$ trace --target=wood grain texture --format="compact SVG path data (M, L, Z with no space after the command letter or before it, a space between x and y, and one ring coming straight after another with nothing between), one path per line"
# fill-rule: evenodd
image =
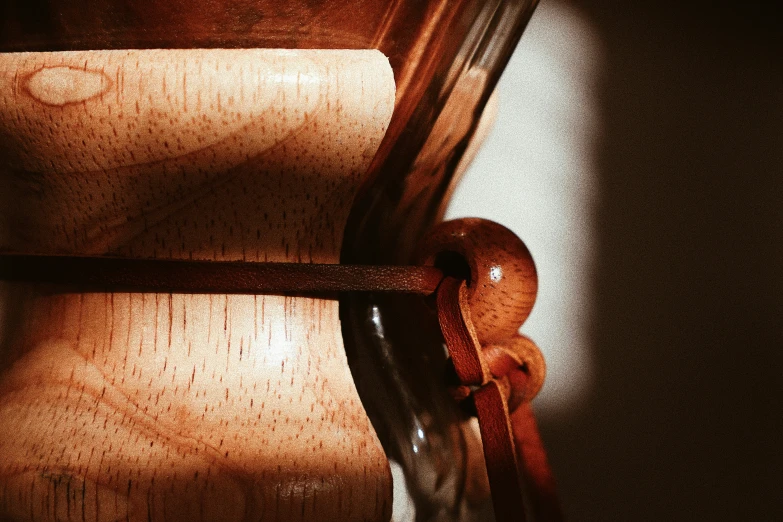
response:
M526 246L513 232L493 221L475 218L463 218L443 222L432 229L425 237L420 246L418 257L421 264L430 265L447 261L446 271L462 268L465 274L458 274L468 280L467 291L470 315L478 341L483 346L503 342L515 336L517 332L529 315L535 302L538 286L537 274L532 256ZM444 253L456 254L457 258L446 260L442 257Z
M344 355L336 300L281 296L64 293L54 287L14 284L7 288L0 366L0 515L20 520L377 520L390 517L391 489L388 463L358 397ZM385 57L374 51L155 50L0 54L0 249L29 253L113 255L150 258L338 263L344 225L355 193L388 125L394 103L394 79Z

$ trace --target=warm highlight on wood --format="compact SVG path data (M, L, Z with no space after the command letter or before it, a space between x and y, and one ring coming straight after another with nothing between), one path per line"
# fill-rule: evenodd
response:
M505 341L515 335L529 315L535 302L538 286L535 264L527 247L515 234L501 225L492 221L474 218L464 218L443 222L435 227L425 236L418 257L423 264L436 264L444 252L452 252L462 259L467 273L461 275L468 280L468 300L472 322L478 342L483 346Z
M0 370L0 519L26 520L384 520L391 515L391 486L387 460L359 399L345 359L336 300L278 296L76 293L55 287L17 283L6 286ZM354 196L386 130L395 101L393 74L384 56L374 51L151 50L1 54L0 62L0 249L24 253L119 255L127 257L337 263L346 219Z

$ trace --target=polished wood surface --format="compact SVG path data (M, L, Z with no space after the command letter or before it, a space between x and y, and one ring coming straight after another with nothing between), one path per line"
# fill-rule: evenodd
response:
M515 335L529 315L535 302L538 288L538 279L532 256L524 243L508 229L495 222L474 218L464 218L445 222L432 229L422 242L418 258L422 264L444 264L446 269L460 271L459 263L464 263L462 276L468 280L468 299L471 317L478 343L484 346L505 341ZM459 259L443 257L444 253L455 253Z
M359 399L345 359L336 300L299 297L65 292L58 288L19 283L6 285L0 387L0 514L20 520L381 520L390 517L391 489L388 462ZM132 50L0 54L0 177L2 249L27 253L114 255L148 258L338 263L344 226L354 197L388 125L395 99L393 75L385 57L376 51Z

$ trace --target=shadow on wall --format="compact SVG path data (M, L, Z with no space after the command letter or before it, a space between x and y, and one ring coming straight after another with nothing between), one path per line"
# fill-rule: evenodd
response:
M591 350L586 334L591 314L590 278L594 245L592 216L596 191L595 150L600 131L596 81L603 70L601 45L594 31L578 9L555 2L543 2L537 9L498 84L499 109L495 123L468 170L457 185L447 212L447 219L474 216L497 221L515 232L533 253L538 273L539 286L535 307L521 330L538 344L547 360L547 381L536 401L536 409L543 415L566 418L582 409L593 382Z
M542 417L542 429L560 485L565 510L571 520L783 520L783 449L783 291L783 50L773 14L751 6L697 8L642 2L583 1L577 4L602 39L606 68L600 81L599 105L602 133L597 145L597 188L591 341L594 374L584 409L569 417Z

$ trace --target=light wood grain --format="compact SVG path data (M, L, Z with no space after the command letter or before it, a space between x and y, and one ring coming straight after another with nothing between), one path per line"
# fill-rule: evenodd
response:
M15 284L7 288L0 369L0 515L21 520L383 520L390 516L391 490L388 463L358 397L344 355L336 300L297 297L153 294L64 293L57 289ZM156 50L0 54L0 248L20 252L221 260L338 262L344 226L354 195L386 129L394 103L394 80L386 58L374 51Z

